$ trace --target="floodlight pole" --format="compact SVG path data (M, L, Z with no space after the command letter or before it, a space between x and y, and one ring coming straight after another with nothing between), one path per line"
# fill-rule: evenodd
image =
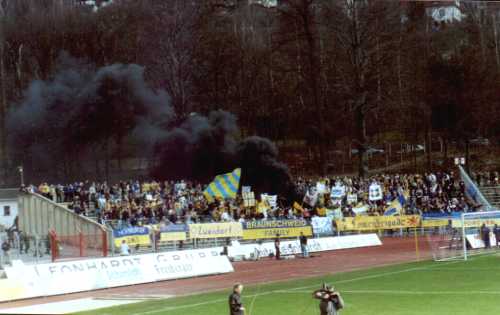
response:
M24 185L24 171L23 166L19 166L18 169L20 176L21 183L21 187L25 186Z

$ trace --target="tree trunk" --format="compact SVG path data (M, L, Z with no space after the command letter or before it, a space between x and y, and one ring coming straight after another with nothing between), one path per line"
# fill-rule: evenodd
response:
M500 53L498 33L497 27L496 14L498 13L493 13L492 15L493 29L494 33L495 51L496 59L497 69L500 73Z
M8 110L7 106L6 95L6 78L4 58L5 56L5 49L4 26L4 16L0 14L0 83L1 87L0 96L0 145L1 154L0 157L2 161L0 166L2 169L1 171L5 178L7 174L7 141L6 118L6 114Z
M319 96L318 75L320 71L316 54L317 49L316 48L314 36L310 23L313 23L309 19L310 17L308 12L303 12L304 16L304 29L308 46L308 53L307 51L309 66L309 77L311 89L312 89L314 106L315 108L318 121L318 125L320 136L318 144L319 150L319 170L321 175L326 175L326 162L325 131L324 113L322 103Z
M426 134L426 141L425 150L427 166L427 170L430 172L432 172L432 128L429 123L427 123Z
M470 143L469 138L466 138L465 143L465 148L466 170L468 174L471 174L470 161Z
M368 171L368 161L366 151L366 118L362 106L357 106L356 111L356 120L357 138L358 142L357 146L358 148L358 155L359 159L358 170L359 177L363 178L367 175Z
M106 139L104 144L105 156L105 180L109 182L109 176L110 162L109 143L110 142L109 139Z

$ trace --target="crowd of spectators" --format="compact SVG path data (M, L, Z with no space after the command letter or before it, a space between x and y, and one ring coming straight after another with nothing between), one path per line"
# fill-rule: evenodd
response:
M482 171L478 172L473 172L471 178L472 176L473 179L479 186L483 187L483 186L487 187L492 186L499 186L500 184L500 176L498 171Z
M51 185L43 183L37 187L29 186L24 189L38 193L58 203L64 203L77 214L95 217L100 222L113 222L115 228L131 225L156 224L161 222L184 223L224 221L241 221L260 219L278 219L309 218L315 215L322 214L324 209L334 209L342 216L346 217L360 215L383 215L391 201L402 196L406 197L401 214L416 214L435 213L450 214L457 211L469 212L478 209L481 205L465 196L465 184L453 173L438 172L427 174L405 174L379 175L364 179L353 177L341 177L317 179L306 179L300 178L296 179L297 195L295 206L279 197L276 207L266 207L264 211L260 209L258 199L256 207L243 207L243 201L240 196L233 200L217 200L210 204L203 195L204 185L187 181L168 181L164 182L150 181L125 181L114 184L87 181L65 185ZM383 195L382 200L370 201L368 196L369 186L375 182L382 187ZM318 180L323 184L327 192L319 195L314 204L308 204L302 199L305 195L316 193ZM340 185L345 187L345 195L341 198L331 198L329 192L331 187ZM349 195L355 195L355 202L349 202ZM365 212L354 211L364 206Z

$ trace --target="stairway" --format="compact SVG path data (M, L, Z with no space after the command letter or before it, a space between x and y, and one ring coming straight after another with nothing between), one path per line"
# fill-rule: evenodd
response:
M484 186L479 188L485 198L489 201L492 206L497 209L500 210L500 186Z

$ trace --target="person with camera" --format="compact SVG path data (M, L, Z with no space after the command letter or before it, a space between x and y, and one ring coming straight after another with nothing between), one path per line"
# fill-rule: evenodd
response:
M344 308L344 302L339 292L335 291L334 287L332 287L326 284L323 284L322 288L318 290L314 291L313 296L316 299L320 300L319 306L321 315L338 315L340 310Z
M229 305L230 315L245 315L245 309L242 302L241 298L241 294L243 290L243 285L240 283L238 283L233 286L233 291L229 297Z

